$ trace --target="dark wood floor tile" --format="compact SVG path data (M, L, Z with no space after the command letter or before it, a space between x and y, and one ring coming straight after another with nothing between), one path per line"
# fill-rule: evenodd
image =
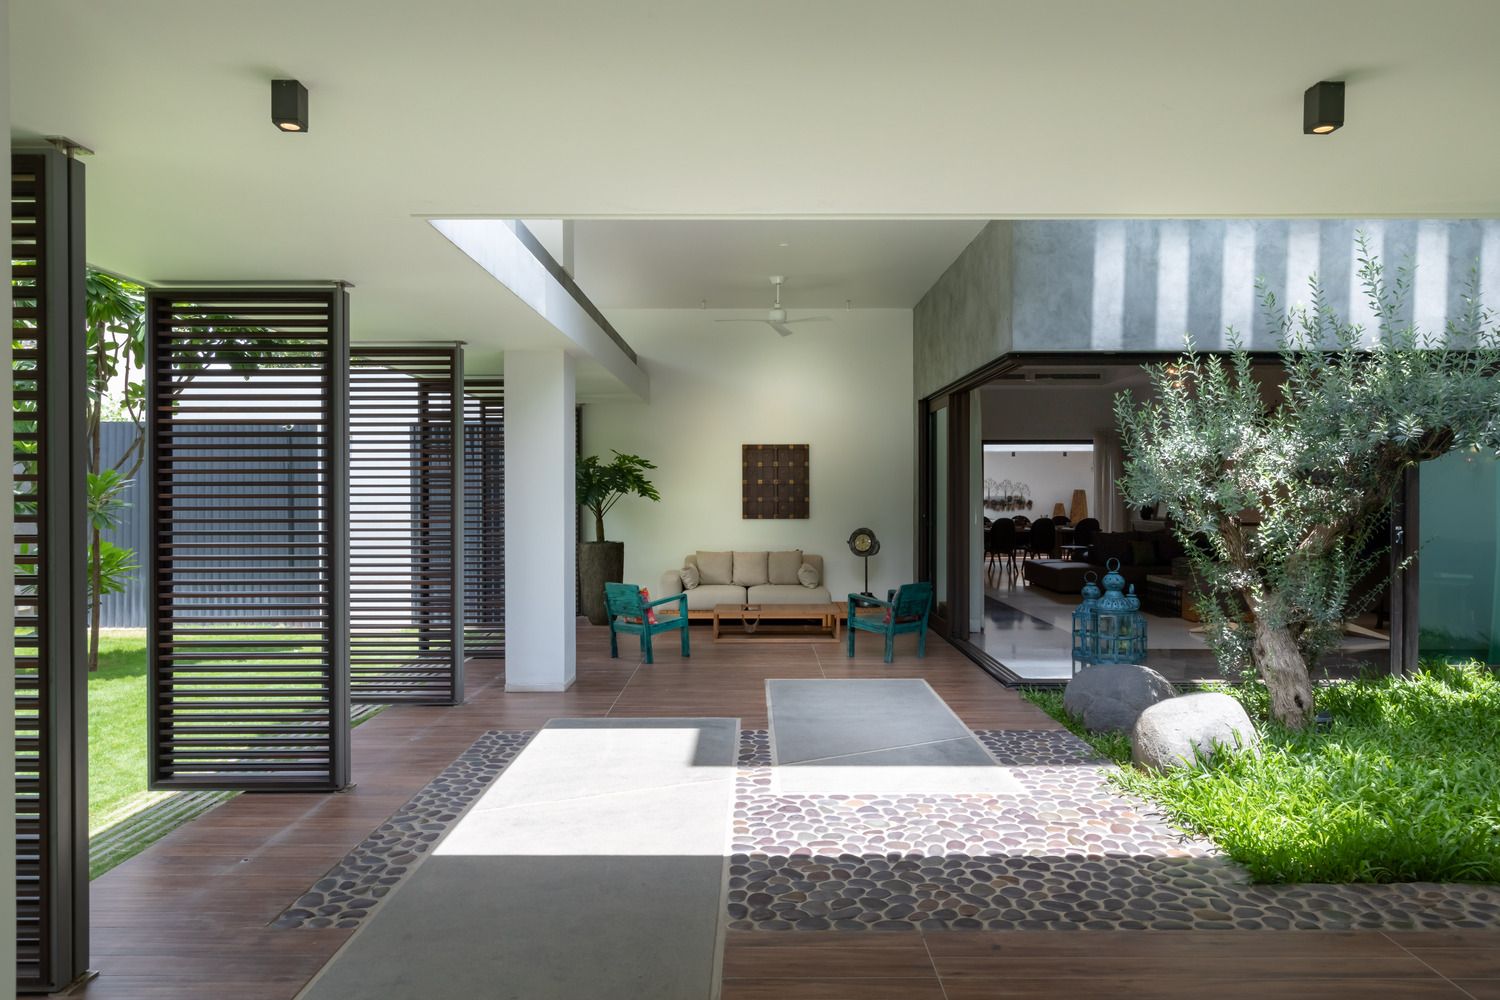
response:
M1386 1000L1463 1000L1464 995L1457 987L1437 977L1393 980L1363 977L1310 981L1230 978L1199 973L1142 978L1128 977L1077 978L1063 974L1037 978L979 980L942 979L946 1000L1112 1000L1117 997L1132 1000Z
M1500 980L1500 947L1488 948L1461 947L1457 948L1422 948L1407 946L1412 954L1429 965L1441 975L1454 979Z
M1453 982L1463 990L1474 1000L1500 1000L1500 980L1474 980L1458 979Z
M769 977L834 979L935 978L933 966L920 934L907 932L862 933L814 932L732 932L727 936L724 958L724 978L740 979Z
M1450 930L1388 931L1384 934L1395 942L1409 948L1471 948L1487 950L1500 950L1500 929L1481 930L1477 929L1452 929Z
M1432 970L1411 956L1386 957L1344 956L1332 949L1321 955L1286 956L1269 953L1248 940L1233 949L1209 949L1178 954L1087 954L1081 947L1077 955L1064 959L1057 956L932 956L942 980L969 978L993 980L1024 979L1039 980L1060 974L1063 968L1073 977L1103 981L1114 977L1160 982L1183 978L1214 978L1293 982L1361 977L1392 980L1432 978Z
M924 979L852 979L830 980L780 978L725 980L720 1000L945 1000L942 988L935 976Z
M1221 952L1290 959L1313 959L1332 956L1342 959L1364 958L1403 959L1408 952L1381 933L1368 931L1125 931L1078 933L1035 931L938 931L924 933L928 948L939 966L946 959L979 959L993 961L1048 959L1063 961L1107 961L1114 957L1135 959L1196 961Z

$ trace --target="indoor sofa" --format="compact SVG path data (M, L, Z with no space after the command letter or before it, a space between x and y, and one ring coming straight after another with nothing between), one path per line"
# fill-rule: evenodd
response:
M666 597L686 592L689 618L709 618L715 606L725 604L831 604L831 595L823 582L823 557L796 550L777 551L723 552L700 551L685 558L682 569L665 571L661 576L659 593L653 593L653 598Z

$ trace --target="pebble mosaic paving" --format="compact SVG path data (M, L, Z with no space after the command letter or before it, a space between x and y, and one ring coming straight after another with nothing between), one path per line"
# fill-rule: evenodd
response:
M1381 929L1500 928L1500 886L1414 883L1394 885L1256 885L1209 844L1176 831L1146 802L1125 794L1107 781L1112 766L1069 732L976 730L976 738L1023 786L1021 795L780 795L773 793L768 731L741 731L728 887L728 925L735 930L864 930ZM356 928L530 741L533 732L492 731L485 734L274 921L274 928Z
M1422 929L1500 927L1500 891L1494 886L1418 884L1257 886L1209 844L1173 830L1149 803L1124 794L1107 781L1112 766L1069 732L975 731L980 741L1025 789L1021 795L778 796L772 793L769 760L755 731L742 736L728 899L729 926L735 930L1148 929Z

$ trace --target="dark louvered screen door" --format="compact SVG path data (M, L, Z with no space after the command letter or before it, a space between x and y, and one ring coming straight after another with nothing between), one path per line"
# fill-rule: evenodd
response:
M15 769L17 985L26 991L49 992L67 987L87 966L86 654L83 645L85 601L84 368L82 190L82 166L51 152L14 155L12 176L13 428L15 596Z
M154 788L335 789L348 784L347 564L348 384L347 295L342 289L152 290L147 299L151 408L146 482L154 486L149 556L151 781Z
M463 420L462 348L406 348L363 345L352 349L350 381L350 689L354 702L459 704L463 701L464 622L464 463L457 428Z
M496 377L465 378L465 619L466 647L470 656L500 657L504 655L504 401L503 379Z

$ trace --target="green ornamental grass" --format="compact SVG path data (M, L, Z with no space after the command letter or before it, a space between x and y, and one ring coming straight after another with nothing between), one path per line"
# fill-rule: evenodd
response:
M1129 738L1081 734L1112 759L1127 765L1112 778L1123 788L1156 801L1177 826L1209 838L1261 883L1310 882L1500 881L1500 676L1481 665L1430 664L1414 675L1334 683L1318 691L1318 704L1333 720L1327 731L1292 731L1266 721L1265 691L1257 685L1229 689L1260 724L1263 740L1260 753L1222 753L1205 767L1154 774L1129 767ZM1026 696L1069 727L1056 692L1028 692Z

